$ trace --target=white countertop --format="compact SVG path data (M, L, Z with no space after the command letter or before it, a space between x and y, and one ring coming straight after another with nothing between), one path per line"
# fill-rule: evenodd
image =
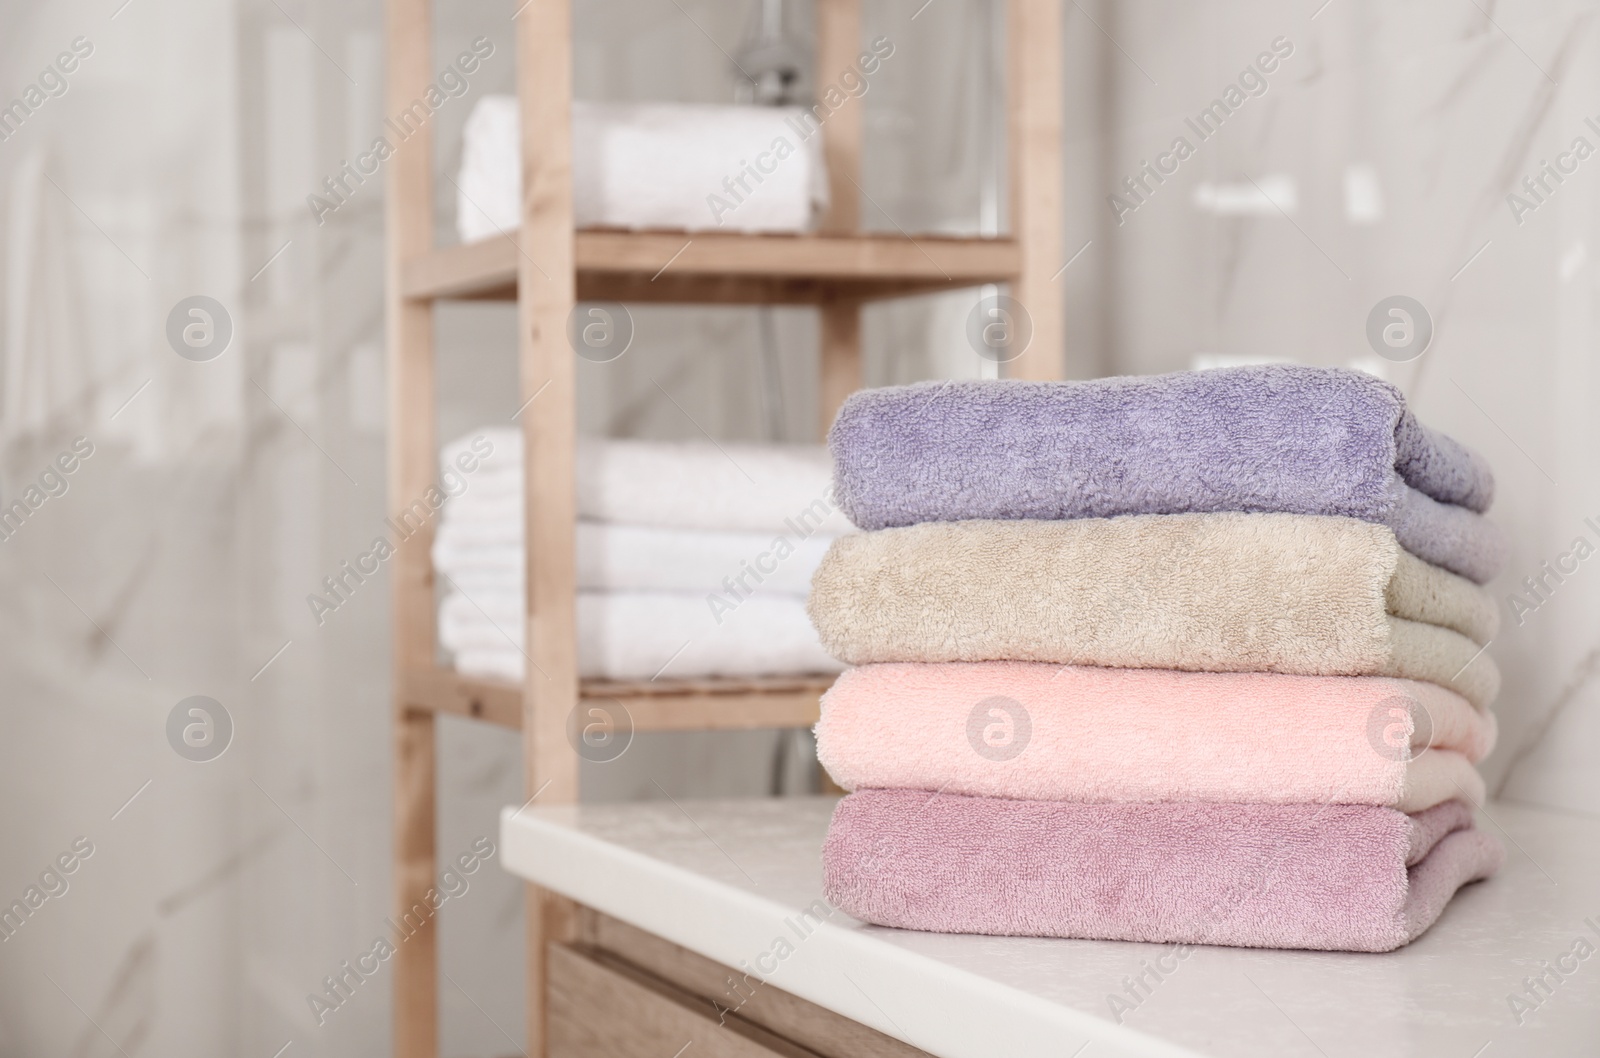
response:
M1502 1057L1600 1056L1600 820L1503 804L1491 806L1478 824L1503 838L1509 857L1499 876L1461 890L1429 933L1400 951L1382 955L1202 947L1117 1025L1106 997L1122 993L1122 978L1167 949L1150 944L929 934L867 926L838 913L801 940L786 921L821 896L819 851L834 800L811 798L511 809L502 812L502 862L511 872L728 966L776 965L766 979L773 985L943 1058L1153 1056ZM1518 1024L1507 996L1524 993L1523 979L1568 954L1581 935L1596 948L1547 997ZM782 936L795 947L781 962L768 955Z

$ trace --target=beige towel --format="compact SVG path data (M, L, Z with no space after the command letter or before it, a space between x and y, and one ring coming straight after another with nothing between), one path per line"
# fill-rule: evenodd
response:
M847 664L1006 660L1200 671L1271 671L1307 675L1381 675L1425 680L1451 688L1479 706L1487 706L1499 689L1499 671L1480 649L1496 632L1498 611L1484 589L1404 552L1388 527L1354 519L1269 513L1216 513L1047 521L982 521L932 523L847 535L834 544L815 575L808 608L826 650Z

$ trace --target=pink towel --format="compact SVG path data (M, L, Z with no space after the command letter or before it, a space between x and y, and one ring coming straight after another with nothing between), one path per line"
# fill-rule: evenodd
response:
M1022 662L872 664L845 672L823 698L817 733L819 760L843 788L907 788L1016 799L1079 801L1329 802L1386 806L1413 813L1458 796L1481 802L1484 782L1473 767L1495 744L1495 719L1436 684L1397 679L1076 667Z
M1412 816L1375 806L1168 803L1091 805L967 797L913 790L862 790L838 804L823 849L825 897L856 919L887 926L945 932L1375 952L1392 950L1413 940L1433 923L1460 885L1492 875L1505 859L1497 840L1474 829L1470 807L1457 800Z

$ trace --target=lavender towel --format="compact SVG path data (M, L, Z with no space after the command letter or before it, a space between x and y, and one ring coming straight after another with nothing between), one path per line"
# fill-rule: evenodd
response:
M1503 862L1504 850L1493 837L1475 830L1468 805L1452 800L1411 816L1389 808L1349 805L1227 803L1095 804L1008 800L881 788L854 793L838 803L823 849L825 895L830 902L860 920L887 926L942 932L1382 952L1405 945L1429 928L1460 885L1492 875Z
M849 519L863 529L977 519L1052 519L1227 511L1343 515L1390 526L1404 548L1425 560L1484 584L1503 566L1505 545L1497 529L1481 515L1492 503L1493 479L1482 457L1416 421L1398 388L1362 372L1291 365L1269 365L1079 382L972 381L937 382L859 391L846 400L830 432L837 496Z

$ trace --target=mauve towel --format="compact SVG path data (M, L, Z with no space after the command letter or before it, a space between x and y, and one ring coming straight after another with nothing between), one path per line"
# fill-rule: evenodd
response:
M1195 512L1250 511L1349 516L1388 525L1411 553L1483 584L1494 577L1504 563L1505 544L1498 530L1481 515L1493 498L1493 477L1480 456L1416 421L1398 388L1362 372L1291 365L1268 365L1078 382L979 381L935 382L858 391L842 407L829 434L838 500L854 524L866 529L968 519L1058 519Z
M912 790L865 790L846 797L837 805L823 849L824 890L827 900L862 922L927 931L1326 950L1385 952L1408 943L1433 924L1459 886L1492 875L1503 862L1504 850L1493 837L1475 830L1468 805L1452 800L1412 816L1388 808L1365 806L1168 803L1091 805L966 797Z
M1080 667L1006 662L870 665L844 672L823 697L816 731L819 760L842 788L905 788L1040 801L1131 802L1178 801L1365 804L1415 812L1461 796L1478 802L1484 795L1483 780L1473 766L1492 749L1497 731L1494 717L1435 684L1395 679Z
M1499 673L1482 648L1495 634L1498 611L1485 589L1401 550L1388 527L1352 518L1260 513L1214 513L1043 521L938 522L845 535L834 542L813 578L808 609L826 651L847 664L1013 660L1119 667L1219 671L1268 671L1307 675L1375 675L1427 680L1456 691L1478 706L1488 706L1498 689Z

